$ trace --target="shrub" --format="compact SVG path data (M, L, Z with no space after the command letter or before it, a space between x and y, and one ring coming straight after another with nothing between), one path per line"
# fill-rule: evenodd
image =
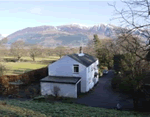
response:
M60 95L59 94L60 88L56 86L53 87L53 92L56 98Z
M5 66L1 64L0 65L0 76L4 75L3 74L6 70Z

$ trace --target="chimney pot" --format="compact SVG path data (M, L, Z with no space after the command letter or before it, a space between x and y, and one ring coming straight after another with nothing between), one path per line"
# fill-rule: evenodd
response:
M84 56L83 49L82 51L82 46L80 46L79 52L78 56Z

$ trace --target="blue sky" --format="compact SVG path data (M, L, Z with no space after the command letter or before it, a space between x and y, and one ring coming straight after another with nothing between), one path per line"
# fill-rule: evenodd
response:
M118 25L118 21L111 21L111 19L114 15L114 9L107 4L115 2L113 0L109 0L109 1L82 1L36 1L38 2L32 1L15 1L17 2L11 1L7 2L0 1L0 33L4 36L6 36L16 31L27 27L31 27L45 25L50 25L55 26L67 24L76 23L87 25L94 25L103 23L108 24L113 24ZM122 8L121 3L117 0L116 1L116 2L119 8Z

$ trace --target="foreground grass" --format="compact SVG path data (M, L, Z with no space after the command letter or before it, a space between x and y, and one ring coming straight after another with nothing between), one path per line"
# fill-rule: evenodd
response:
M142 117L145 115L135 112L123 111L119 111L112 109L106 109L93 107L89 107L77 104L62 103L58 102L52 103L43 102L31 101L26 101L10 100L6 100L4 101L8 104L2 106L2 102L0 102L0 114L1 116L5 116L7 115L8 117L12 115L15 117L24 116L30 116L45 117L49 116L54 117L82 117L80 116L85 117Z

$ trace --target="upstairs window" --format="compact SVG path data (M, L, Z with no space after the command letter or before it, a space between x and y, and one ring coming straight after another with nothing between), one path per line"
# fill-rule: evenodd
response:
M79 65L75 64L74 67L74 73L79 73Z

